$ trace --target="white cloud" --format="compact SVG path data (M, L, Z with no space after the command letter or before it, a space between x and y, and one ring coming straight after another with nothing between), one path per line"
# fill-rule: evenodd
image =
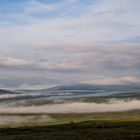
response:
M19 65L23 66L21 65L27 65L32 64L32 63L23 59L19 59L10 57L6 57L8 58L0 59L0 64L10 66L21 66Z
M122 100L113 100L115 101L110 101L106 103L85 103L81 102L67 103L55 104L43 105L33 106L35 105L29 106L18 106L18 107L13 105L7 106L9 105L1 105L0 108L0 113L88 113L103 112L107 112L124 111L140 109L140 101L138 100L130 100L126 101Z
M108 78L104 77L97 79L91 80L83 81L83 83L93 84L97 85L95 84L99 85L97 84L102 85L112 85L125 84L136 83L140 83L140 79L134 76L123 76L121 77Z
M27 3L24 9L24 11L26 14L37 13L35 14L40 13L46 13L47 15L47 12L52 12L57 10L61 8L66 5L70 4L74 4L77 0L66 0L61 2L51 3L48 4L47 2L47 4L36 0L31 0L27 1Z
M55 10L60 7L59 6L58 4L45 4L35 0L30 0L32 1L28 1L26 6L24 10L25 13L28 14L33 13L36 12L34 13L41 12L47 12Z
M95 3L85 4L81 4L81 2L77 0L66 0L66 1L48 4L33 0L23 5L23 12L6 14L7 19L5 20L0 19L1 23L10 23L5 25L0 25L0 46L1 56L0 58L1 76L10 75L9 77L18 71L19 75L24 71L28 71L27 78L29 74L36 77L36 69L40 77L45 75L49 77L57 77L56 79L72 81L93 81L105 83L116 83L126 81L138 82L139 76L139 70L140 66L139 62L140 56L139 58L140 49L139 45L140 27L139 12L140 7L139 0L134 1L130 0L102 0ZM14 72L10 74L9 70L11 67ZM127 79L126 76L134 77L134 79ZM102 44L100 45L92 45L94 44ZM118 44L116 45L110 45L112 44ZM74 44L76 45L69 45Z
M119 0L118 1L112 0L103 1L96 4L86 5L83 8L80 4L78 8L81 11L74 11L80 13L78 17L73 16L71 17L66 14L59 14L59 9L60 11L62 7L62 13L69 12L73 9L68 8L68 11L64 11L63 7L69 7L68 3L72 3L71 8L75 3L75 1L67 1L59 3L51 4L46 4L38 2L33 0L34 1L29 1L25 7L24 16L25 20L28 24L18 26L10 27L12 26L6 27L0 27L1 33L0 32L1 41L0 46L21 45L19 44L32 45L41 44L43 45L53 43L57 44L82 42L85 43L89 42L101 44L112 42L116 43L117 42L123 43L127 43L127 40L134 39L140 35L140 30L139 9L140 9L138 5L139 1L135 2L128 0L125 1ZM30 15L30 11L36 15L40 11L44 12L47 16L48 13L45 11L50 11L58 9L58 16L55 16L55 18L46 17L42 18L35 16ZM17 17L21 20L20 14L18 14L13 16L18 20ZM134 43L134 41L131 42Z

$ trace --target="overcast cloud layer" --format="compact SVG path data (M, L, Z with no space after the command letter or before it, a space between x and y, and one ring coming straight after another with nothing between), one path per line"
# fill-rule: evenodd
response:
M140 21L139 15L140 11L140 0L62 0L23 0L21 1L17 0L7 1L0 0L0 88L41 88L55 85L59 85L75 83L106 84L140 84Z

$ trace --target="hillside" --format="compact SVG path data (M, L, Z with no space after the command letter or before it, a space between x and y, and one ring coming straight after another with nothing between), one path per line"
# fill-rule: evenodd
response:
M14 94L14 92L8 90L0 89L0 94Z

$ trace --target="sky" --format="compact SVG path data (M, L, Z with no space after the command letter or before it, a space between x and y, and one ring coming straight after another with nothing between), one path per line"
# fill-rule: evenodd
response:
M103 84L107 85L114 84L136 84L140 85L140 0L0 0L0 88L22 89L43 88L59 85L82 83L93 84Z

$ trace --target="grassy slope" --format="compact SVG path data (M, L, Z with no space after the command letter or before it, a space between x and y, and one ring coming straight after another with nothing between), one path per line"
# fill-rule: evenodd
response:
M79 123L58 125L42 126L23 127L21 128L1 128L0 131L0 140L98 140L124 140L139 140L140 138L140 122L103 122L105 121L100 122L96 123L98 122L86 121L88 122L83 122Z
M74 123L86 121L99 122L103 121L106 122L140 122L140 110L136 110L132 111L120 112L116 112L98 113L88 113L68 114L23 114L0 114L0 118L6 118L8 115L9 119L11 119L10 117L18 116L18 118L22 118L23 121L24 119L25 121L21 122L15 123L17 121L14 121L14 123L4 125L0 127L14 127L31 126L43 126L50 125L63 124L71 122L76 122ZM26 122L26 121L26 118L27 120L29 116L30 118L30 120ZM43 120L42 118L43 116ZM51 119L48 119L49 118Z
M129 111L127 112L123 112L105 113L83 114L49 114L49 116L55 121L49 122L42 122L30 124L20 127L16 127L20 125L17 125L11 126L16 128L0 128L0 140L97 140L95 139L102 140L134 140L139 140L140 138L140 111ZM36 115L40 116L45 114L17 114L15 115L24 116ZM0 115L4 117L4 115L9 115L7 114L2 114ZM70 122L74 122L75 123L70 123ZM16 114L12 114L10 115L14 115Z

